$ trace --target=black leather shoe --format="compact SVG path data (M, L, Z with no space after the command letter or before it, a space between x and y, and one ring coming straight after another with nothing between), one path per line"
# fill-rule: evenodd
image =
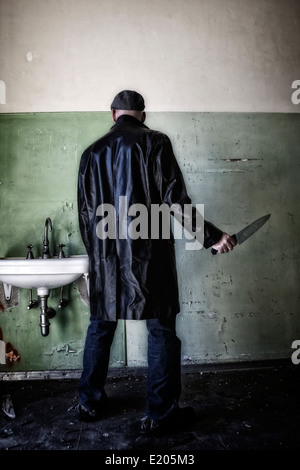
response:
M77 408L79 420L85 422L91 422L100 419L100 414L98 411L94 410L89 410L83 406L79 404L75 407Z
M197 419L195 411L192 407L185 407L183 408L177 408L170 413L170 415L163 419L155 421L147 417L142 419L141 428L141 433L151 435L160 435L166 433L182 430L186 427L194 423Z
M105 410L107 411L108 405L107 407L108 399L106 394L103 390L101 397L99 405L97 408L91 410L80 404L79 403L73 407L73 411L74 409L78 414L79 419L80 421L89 422L95 421L101 419L103 415Z

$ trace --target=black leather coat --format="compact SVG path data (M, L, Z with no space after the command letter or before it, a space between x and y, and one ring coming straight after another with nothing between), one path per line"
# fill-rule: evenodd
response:
M122 115L108 133L86 149L81 158L78 182L78 203L80 231L90 260L90 304L91 314L110 321L118 319L141 319L176 315L179 311L178 287L175 256L174 240L172 236L168 239L136 238L138 239L113 237L104 239L97 234L97 224L104 218L97 215L97 208L102 204L111 204L116 209L116 234L118 234L119 210L119 196L127 197L128 206L138 203L150 208L150 204L192 204L187 194L182 174L175 158L169 138L164 134L150 129L132 116ZM204 226L204 246L208 248L220 239L222 232L210 223L205 221ZM127 224L133 219L129 217Z

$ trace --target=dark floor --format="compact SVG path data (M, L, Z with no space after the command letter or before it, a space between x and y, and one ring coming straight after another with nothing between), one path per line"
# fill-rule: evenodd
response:
M78 380L54 380L0 381L0 396L10 395L15 413L15 418L9 418L0 408L0 450L103 450L109 455L119 455L119 451L127 451L126 455L134 455L139 453L164 454L181 453L190 455L202 450L297 450L300 446L300 367L289 362L265 363L251 367L224 366L217 368L197 366L183 368L182 374L183 388L181 406L193 405L198 415L198 422L183 431L171 433L163 437L142 437L139 432L140 420L143 416L145 405L145 370L110 371L107 388L107 393L110 399L110 410L101 421L92 423L81 423L71 407L77 403Z

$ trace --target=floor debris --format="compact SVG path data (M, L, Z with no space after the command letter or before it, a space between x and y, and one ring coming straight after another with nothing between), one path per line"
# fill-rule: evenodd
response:
M145 415L145 395L146 373L139 370L128 370L119 375L113 370L108 378L107 393L109 398L108 407L101 420L91 423L83 423L77 420L76 406L78 399L78 380L38 380L0 381L0 401L2 405L0 412L0 450L98 450L110 452L128 451L135 452L169 453L176 452L196 453L203 450L298 450L300 446L299 422L300 418L300 367L292 364L277 365L272 362L272 367L218 368L204 368L198 365L183 366L182 376L182 391L181 406L194 406L198 416L198 421L184 430L160 437L149 437L141 435L139 431L141 418Z
M4 395L2 398L2 402L1 406L2 410L8 417L13 419L16 417L12 401L10 395Z

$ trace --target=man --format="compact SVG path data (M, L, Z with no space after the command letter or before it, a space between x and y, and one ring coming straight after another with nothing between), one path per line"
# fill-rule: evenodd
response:
M142 431L154 432L186 424L195 417L191 407L179 408L178 403L181 391L180 350L181 343L176 335L175 322L179 307L174 241L172 234L166 239L159 230L155 237L151 237L151 222L147 226L150 237L141 232L141 236L128 236L128 229L135 217L124 218L121 211L130 207L146 207L149 211L154 204L182 207L191 203L186 191L184 180L174 155L169 138L163 133L149 129L144 123L146 117L144 99L139 93L129 90L124 90L117 94L111 105L114 124L108 133L94 143L83 153L80 164L78 183L78 204L80 229L90 262L90 302L91 316L86 339L83 364L83 371L79 387L79 404L80 420L100 419L106 398L104 387L108 371L110 350L118 319L146 320L148 332L148 368L146 388L147 407L146 416L142 421ZM220 253L230 252L236 243L234 239L205 220L202 230L204 248L213 247ZM192 215L191 230L196 228L195 210ZM104 220L107 225L105 233Z

